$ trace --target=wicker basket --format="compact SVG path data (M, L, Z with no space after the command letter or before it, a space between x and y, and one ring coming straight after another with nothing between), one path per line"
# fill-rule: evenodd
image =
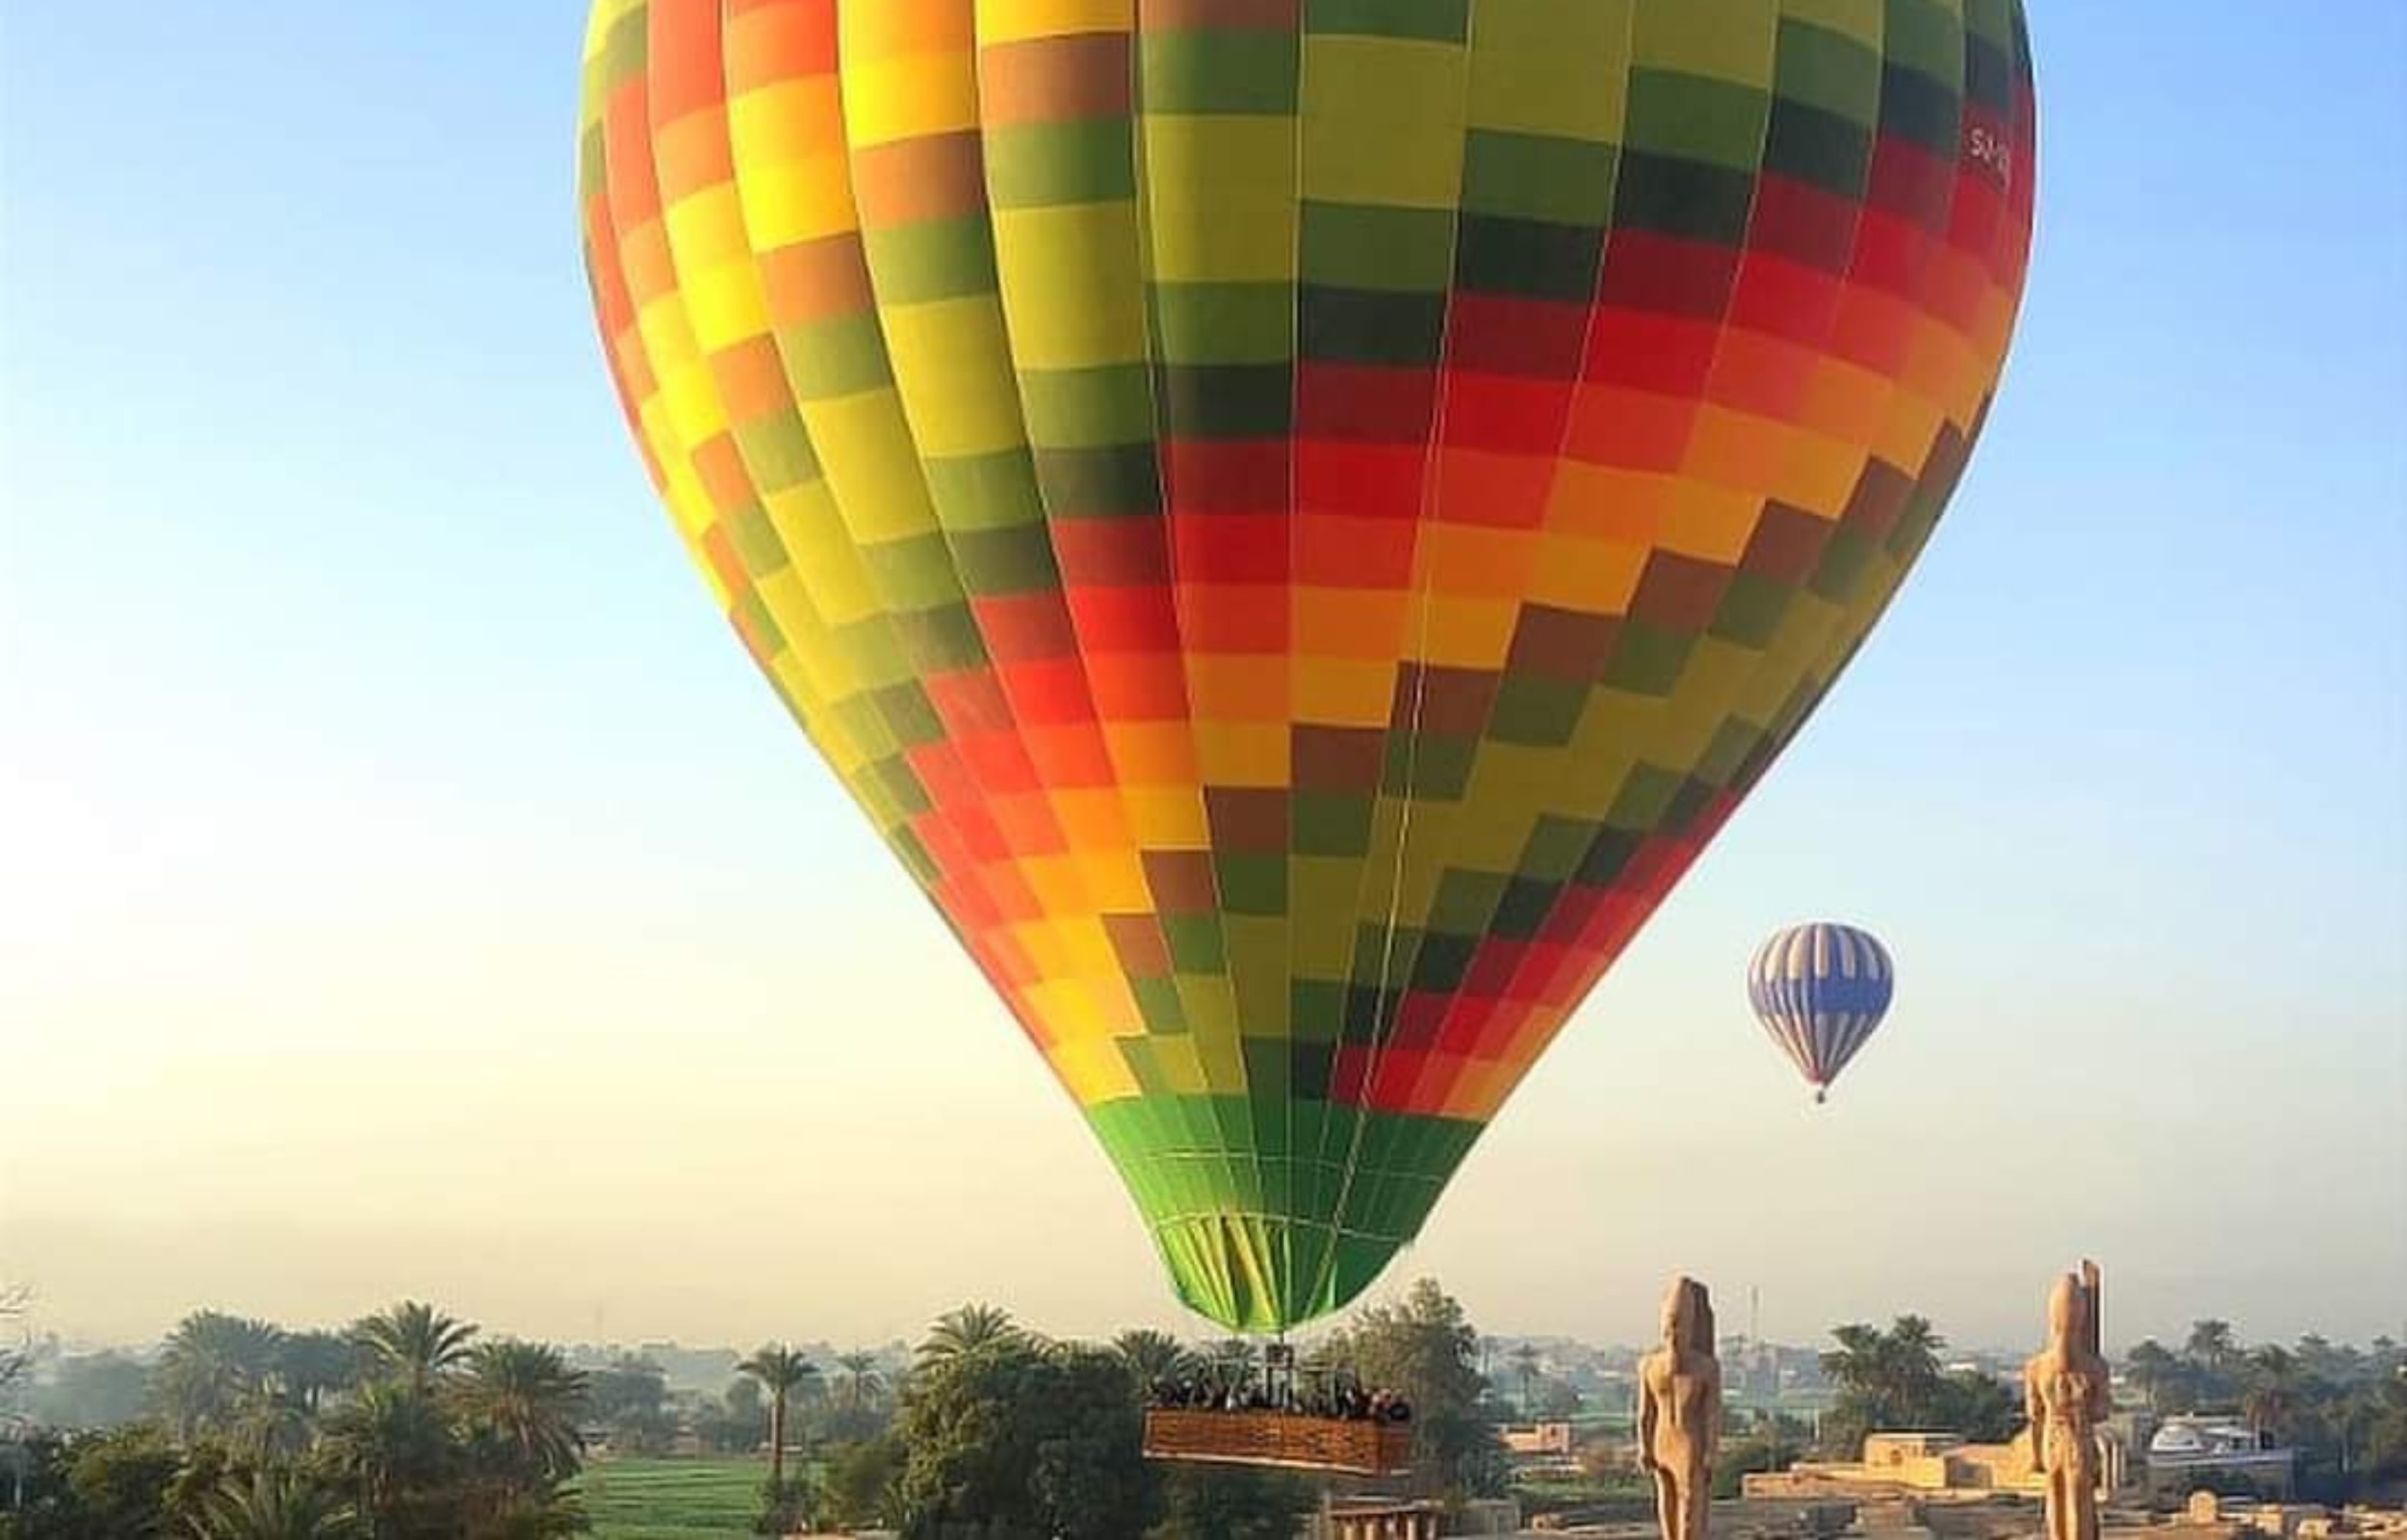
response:
M1240 1465L1376 1476L1403 1474L1411 1468L1413 1429L1407 1424L1343 1421L1268 1411L1192 1411L1154 1409L1145 1415L1144 1454L1150 1458L1168 1461Z

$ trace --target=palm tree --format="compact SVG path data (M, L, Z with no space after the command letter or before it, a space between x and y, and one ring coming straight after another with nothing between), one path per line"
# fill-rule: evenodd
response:
M837 1377L846 1408L857 1414L886 1388L884 1376L878 1370L876 1357L871 1353L857 1350L839 1355L837 1362L840 1372Z
M2162 1412L2166 1392L2178 1376L2183 1366L2179 1358L2153 1339L2145 1339L2129 1349L2126 1358L2126 1370L2133 1383L2146 1397L2150 1412Z
M346 1540L361 1532L355 1514L336 1495L295 1474L262 1469L245 1485L229 1480L208 1499L194 1526L202 1540Z
M426 1392L439 1376L463 1360L479 1329L422 1302L405 1300L356 1322L352 1333L383 1371L417 1391Z
M2368 1383L2342 1400L2332 1419L2339 1447L2339 1468L2344 1476L2363 1470L2366 1455L2372 1454L2376 1465L2389 1464L2394 1470L2407 1469L2407 1377L2394 1375L2388 1384ZM2382 1459L2386 1448L2391 1458Z
M1835 1327L1831 1332L1839 1347L1821 1355L1822 1367L1841 1390L1824 1424L1825 1442L1835 1450L1851 1450L1871 1430L1923 1427L1940 1413L1944 1385L1938 1356L1945 1343L1927 1319L1912 1315L1898 1317L1886 1332L1862 1322Z
M770 1484L775 1500L782 1502L786 1493L783 1476L789 1396L817 1379L819 1372L805 1356L782 1344L772 1343L764 1345L738 1367L738 1373L759 1381L770 1396Z
M430 1396L401 1381L372 1382L327 1419L318 1448L329 1468L341 1474L357 1494L359 1509L378 1525L409 1497L438 1485L448 1476L456 1450L449 1425Z
M1509 1357L1516 1372L1519 1381L1521 1412L1525 1420L1530 1417L1533 1399L1533 1388L1539 1373L1540 1356L1534 1346L1525 1343L1514 1348Z
M973 1301L939 1318L919 1349L919 1359L932 1365L955 1361L985 1349L1023 1341L1025 1335L1005 1310Z
M269 1322L200 1310L185 1317L168 1338L157 1369L156 1391L178 1436L187 1439L201 1431L229 1429L253 1394L268 1384L276 1370L284 1334Z
M1933 1362L1932 1373L1936 1374L1935 1360L1946 1345L1945 1339L1936 1332L1932 1322L1927 1318L1911 1314L1895 1318L1889 1336L1894 1349L1910 1367L1927 1358Z
M2219 1320L2208 1319L2194 1322L2184 1349L2184 1355L2207 1370L2220 1373L2229 1365L2237 1351L2234 1332L2230 1322Z
M2246 1358L2247 1380L2242 1399L2243 1411L2251 1427L2260 1433L2279 1433L2286 1427L2297 1406L2299 1384L2296 1357L2285 1348L2269 1345L2257 1349Z
M1112 1346L1140 1385L1149 1388L1156 1384L1187 1377L1195 1372L1195 1356L1172 1335L1152 1329L1126 1330L1115 1338Z
M355 1338L332 1331L311 1330L287 1334L277 1355L276 1373L286 1388L314 1415L328 1395L339 1395L355 1387L360 1375L362 1349Z
M1823 1371L1841 1387L1870 1396L1879 1393L1888 1340L1877 1327L1859 1322L1833 1327L1831 1335L1839 1346L1821 1354Z
M224 1429L232 1434L232 1447L252 1462L264 1466L279 1458L297 1455L306 1449L310 1436L310 1414L304 1401L277 1379L269 1378L245 1389Z
M547 1485L575 1474L583 1446L576 1422L586 1398L588 1376L571 1368L561 1353L551 1346L505 1339L478 1344L468 1354L465 1370L453 1386L453 1402L474 1426L489 1434L507 1450L517 1473Z

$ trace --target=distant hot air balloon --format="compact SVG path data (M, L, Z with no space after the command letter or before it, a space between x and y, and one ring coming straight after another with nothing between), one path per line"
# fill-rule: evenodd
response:
M1895 969L1887 950L1869 933L1844 925L1815 922L1775 933L1757 952L1748 970L1748 989L1754 1010L1773 1038L1814 1088L1817 1104L1825 1100L1829 1086L1878 1028L1894 998Z
M1966 464L2000 376L2022 289L2032 216L2033 100L2021 0L599 0L587 45L580 199L591 292L625 410L681 536L761 669L1039 1048L1124 1175L1185 1302L1229 1328L1281 1329L1343 1306L1418 1232L1451 1174L1560 1027L1812 711L1921 552Z

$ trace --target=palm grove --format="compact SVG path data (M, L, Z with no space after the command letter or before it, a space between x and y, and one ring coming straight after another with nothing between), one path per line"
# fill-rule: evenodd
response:
M136 1385L123 1359L97 1365L96 1397L135 1402L142 1416L104 1431L31 1442L1 1534L73 1540L187 1534L209 1540L484 1536L526 1540L576 1532L583 1520L573 1491L582 1450L579 1425L589 1379L550 1346L493 1337L424 1304L405 1301L339 1332L285 1330L266 1322L204 1310L184 1319Z
M2302 1489L2314 1496L2340 1501L2407 1477L2407 1348L2383 1336L2362 1350L2309 1334L2292 1347L2240 1344L2227 1322L2199 1321L2178 1351L2148 1338L2127 1350L2120 1363L2120 1379L2153 1414L2213 1413L2239 1417L2277 1443L2298 1450ZM1953 1432L1975 1442L2005 1442L2023 1426L2023 1402L2018 1389L1976 1369L1944 1370L1945 1341L1927 1318L1907 1314L1884 1329L1860 1323L1838 1326L1821 1365L1838 1394L1820 1421L1821 1451L1835 1458L1853 1458L1867 1433L1882 1429ZM1808 1430L1790 1420L1765 1416L1741 1435L1721 1475L1730 1486L1744 1471L1779 1468L1804 1450Z
M2228 1322L2197 1321L2178 1350L2150 1338L2131 1348L2123 1364L2129 1382L2154 1411L2163 1414L2213 1411L2242 1416L2251 1426L2301 1450L2309 1489L2329 1496L2350 1495L2375 1483L2407 1479L2407 1347L2380 1336L2365 1350L2308 1333L2293 1346L2242 1344Z
M907 1366L888 1373L870 1353L837 1354L822 1365L785 1344L767 1344L741 1361L722 1395L672 1409L660 1369L635 1358L582 1370L556 1347L495 1337L424 1303L402 1302L339 1331L298 1330L208 1310L184 1319L150 1364L114 1353L70 1361L45 1389L65 1424L106 1424L91 1432L36 1435L24 1448L14 1495L0 1470L0 1537L10 1540L192 1535L203 1540L535 1540L586 1527L579 1493L588 1435L601 1433L614 1451L664 1451L682 1435L706 1450L767 1453L756 1528L772 1533L829 1524L893 1526L915 1537L1286 1538L1318 1494L1294 1478L1239 1472L1165 1471L1141 1459L1142 1387L1167 1377L1242 1378L1254 1371L1250 1344L1188 1346L1157 1331L1127 1331L1107 1345L1052 1341L990 1306L968 1305L938 1320ZM1409 1395L1419 1408L1420 1490L1469 1495L1501 1490L1505 1468L1476 1367L1477 1338L1457 1302L1426 1281L1394 1305L1369 1311L1321 1350Z

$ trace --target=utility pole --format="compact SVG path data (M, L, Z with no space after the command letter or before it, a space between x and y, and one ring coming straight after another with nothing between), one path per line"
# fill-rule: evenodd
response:
M1766 1362L1767 1354L1760 1328L1760 1292L1758 1286L1749 1283L1749 1320L1748 1336L1756 1363L1747 1370L1750 1382ZM1777 1399L1777 1377L1775 1372L1771 1389L1775 1407Z

